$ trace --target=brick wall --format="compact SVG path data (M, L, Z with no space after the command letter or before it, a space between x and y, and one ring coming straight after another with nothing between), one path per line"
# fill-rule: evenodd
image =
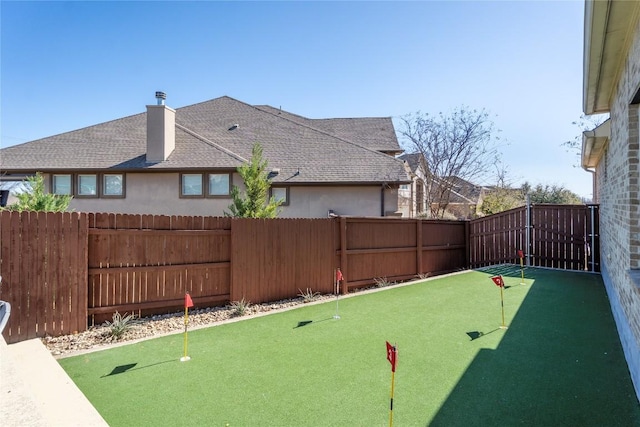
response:
M640 220L639 155L640 109L638 104L629 104L640 88L640 23L637 24L629 50L629 54L622 70L611 109L611 138L597 169L597 192L600 196L600 221L602 273L626 357L637 394L640 399Z

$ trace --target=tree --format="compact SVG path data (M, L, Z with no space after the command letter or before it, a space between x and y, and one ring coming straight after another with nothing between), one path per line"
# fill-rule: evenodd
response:
M481 215L491 215L521 206L525 204L525 198L520 188L516 188L512 186L512 179L509 175L509 171L502 162L498 162L494 165L495 171L496 185L488 189L483 197L481 205L479 209Z
M521 189L517 189L506 187L497 187L485 195L480 209L483 215L491 215L525 205L525 199Z
M228 206L230 212L225 212L225 215L229 216L245 218L275 218L279 212L278 208L283 202L272 197L269 199L269 191L271 184L268 178L267 168L268 164L262 157L263 150L259 143L255 143L252 149L252 156L248 164L244 164L237 169L245 184L245 194L241 194L239 188L234 185L231 192L232 204Z
M409 150L421 154L425 160L426 196L431 218L442 218L449 204L453 183L449 178L456 177L473 182L488 172L499 156L496 148L497 131L486 110L472 110L462 105L448 114L439 113L436 117L418 112L401 118L401 128L399 132Z
M525 206L527 194L529 197L529 202L533 204L540 204L544 203L553 204L582 204L581 197L560 185L538 184L534 187L526 181L520 188L512 188L508 186L497 186L484 197L481 207L482 214L489 215L498 213L521 206Z
M42 173L38 173L34 176L28 177L26 185L28 190L16 195L18 201L6 207L5 210L18 211L30 211L53 212L63 212L67 210L72 199L72 195L58 195L45 192L44 179Z
M554 184L551 185L547 184L537 184L534 188L527 182L525 182L522 187L524 194L528 194L529 196L530 203L568 204L582 204L582 200L580 196L567 189L562 186Z

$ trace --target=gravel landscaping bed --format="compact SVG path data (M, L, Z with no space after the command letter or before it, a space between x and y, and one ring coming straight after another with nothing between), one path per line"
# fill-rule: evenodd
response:
M100 348L120 343L154 337L184 330L184 311L169 314L157 315L135 319L131 321L131 327L118 339L113 336L110 328L106 323L101 325L92 327L81 333L56 337L45 336L42 341L50 352L56 357L67 356L73 353ZM231 305L217 307L189 310L189 327L193 328L216 324L239 316ZM249 305L242 317L248 317L262 313L289 308L305 303L303 296L298 298L283 300L271 303ZM313 302L334 298L334 295L316 295Z

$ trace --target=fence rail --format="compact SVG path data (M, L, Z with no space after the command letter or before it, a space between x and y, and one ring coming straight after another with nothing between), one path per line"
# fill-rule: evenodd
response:
M85 330L88 325L109 319L117 311L144 315L178 310L183 304L185 292L189 291L196 306L211 306L241 300L259 303L294 297L308 289L328 294L334 291L335 268L341 268L344 277L341 292L372 285L378 279L397 281L491 264L516 261L516 250L528 247L529 264L570 269L597 268L597 205L583 207L534 206L529 210L522 208L474 221L447 221L391 218L278 219L270 220L170 216L70 213L0 212L0 298L12 304L11 318L3 334L9 343L36 337L67 334Z

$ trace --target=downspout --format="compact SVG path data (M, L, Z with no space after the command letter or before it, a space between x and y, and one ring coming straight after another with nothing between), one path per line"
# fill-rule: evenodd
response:
M597 187L596 182L596 170L585 166L582 166L583 170L592 174L592 203L598 203Z
M385 215L384 207L385 205L385 193L384 195L385 187L385 183L382 183L381 188L381 217L384 217Z

